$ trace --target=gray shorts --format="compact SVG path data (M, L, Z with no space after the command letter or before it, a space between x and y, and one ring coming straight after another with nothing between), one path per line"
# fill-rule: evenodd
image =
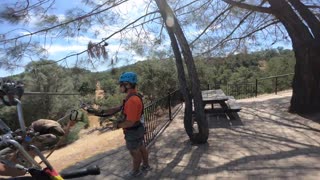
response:
M128 150L134 150L138 148L142 145L143 145L144 133L144 127L142 126L140 126L135 129L125 131L125 137L126 145Z

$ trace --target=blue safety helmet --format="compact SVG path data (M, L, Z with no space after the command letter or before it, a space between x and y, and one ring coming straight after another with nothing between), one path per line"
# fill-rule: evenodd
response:
M136 73L132 72L126 72L122 73L122 74L119 79L119 83L128 82L134 84L136 84L138 80L137 81L137 77Z

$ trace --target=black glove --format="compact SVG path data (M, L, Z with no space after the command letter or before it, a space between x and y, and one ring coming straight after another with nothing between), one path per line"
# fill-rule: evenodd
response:
M97 113L97 110L92 107L92 105L84 103L83 102L80 106L81 108L91 114L93 114Z

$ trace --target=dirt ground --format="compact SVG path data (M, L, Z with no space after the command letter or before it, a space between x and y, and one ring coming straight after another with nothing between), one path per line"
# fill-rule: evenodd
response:
M123 134L122 130L117 130L113 131L108 128L102 129L99 125L98 117L93 116L89 117L90 124L90 128L86 130L80 132L81 139L76 141L68 146L61 148L53 152L53 153L48 159L49 161L58 172L67 167L75 164L83 160L96 155L100 153L115 149L119 147L124 145L125 141L124 142Z

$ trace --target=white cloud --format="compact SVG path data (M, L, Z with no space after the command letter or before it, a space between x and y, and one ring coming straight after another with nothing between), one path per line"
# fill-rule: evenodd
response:
M57 57L57 55L64 56L65 56L68 54L74 53L78 53L86 50L87 49L87 45L79 45L75 44L69 45L59 45L56 44L52 45L48 48L47 49L49 55L53 57ZM117 45L108 45L106 48L106 49L109 53L111 55L117 52L118 51L124 51L126 50L122 47L118 48L120 47Z
M126 2L125 2L113 9L113 11L119 12L125 14L129 15L128 16L127 18L131 18L132 19L136 17L142 12L145 12L145 8L147 4L144 0L130 0Z
M101 39L93 38L91 38L87 36L79 36L75 37L71 37L63 38L67 41L71 43L77 43L83 45L87 45L90 41L93 42L97 42L101 41Z
M220 29L221 28L221 24L218 24L211 27L212 30Z
M87 46L81 45L55 45L57 44L50 46L51 47L47 49L47 50L50 55L55 53L66 52L73 52L71 51L79 52L84 50L88 47Z
M39 28L37 24L39 23L39 16L36 14L31 14L29 17L28 27L34 28L35 27ZM66 18L64 14L54 14L59 18L57 19L61 22L65 20Z

